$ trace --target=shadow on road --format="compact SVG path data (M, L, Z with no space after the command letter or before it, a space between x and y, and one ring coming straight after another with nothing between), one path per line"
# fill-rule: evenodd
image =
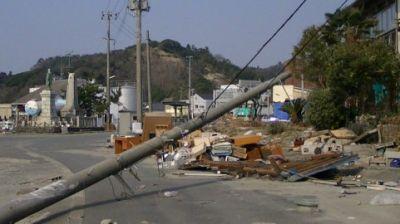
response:
M198 182L190 184L187 184L175 187L169 187L167 188L140 193L134 196L135 197L125 198L115 198L107 200L100 201L88 204L77 206L55 213L36 222L34 223L36 224L40 224L48 222L59 217L67 214L76 210L79 210L88 208L92 208L98 206L115 203L120 201L133 199L140 198L156 194L159 194L160 192L169 191L179 190L196 187L210 184L222 181L225 181L225 179L213 179L215 180L210 180Z

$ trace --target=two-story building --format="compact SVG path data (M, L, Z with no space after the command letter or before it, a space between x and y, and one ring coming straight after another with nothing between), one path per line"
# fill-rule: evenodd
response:
M400 36L399 32L400 6L400 0L356 0L350 7L360 8L364 18L371 18L376 19L377 23L375 27L371 29L370 33L372 37L380 38L384 38L388 44L392 45L396 52L400 54Z
M205 112L210 105L212 103L213 99L212 95L200 94L195 93L191 98L191 112L193 115L193 117L195 117Z

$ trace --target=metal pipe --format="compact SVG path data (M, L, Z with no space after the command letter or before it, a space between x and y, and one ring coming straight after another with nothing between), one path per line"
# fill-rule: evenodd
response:
M236 97L231 101L210 110L207 115L199 116L182 125L165 132L162 136L151 139L137 146L132 150L128 150L121 154L101 162L83 170L63 180L58 181L27 194L21 196L0 207L0 223L13 223L20 220L86 188L112 175L116 174L120 171L131 166L142 159L153 154L157 150L170 141L179 139L193 131L198 129L247 101L255 97L269 89L275 84L279 84L280 80L285 80L291 75L288 73L281 73L277 78L264 82L240 96Z

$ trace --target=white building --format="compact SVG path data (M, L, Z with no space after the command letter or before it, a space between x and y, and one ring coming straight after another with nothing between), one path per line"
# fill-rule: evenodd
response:
M261 84L261 81L255 80L239 80L237 85L230 85L225 91L216 101L215 106L217 107L222 104L224 104L230 101L234 98ZM219 89L213 91L213 99L217 99L215 98L228 86L226 85L221 85ZM258 99L259 106L263 107L267 107L264 104L266 96L266 93L265 93L261 95L259 101ZM249 101L245 104L246 106L247 107L254 107L253 102L254 101ZM234 113L235 109L231 111ZM262 113L261 111L261 115L263 115Z
M194 94L191 98L191 111L194 117L206 112L207 109L212 102L212 96L208 96L204 95Z
M213 106L217 107L230 101L242 93L241 89L236 85L232 85L228 87L229 88L224 91L226 92L223 92L226 87L226 85L221 85L220 89L214 90L213 93L213 98L215 101L215 105ZM222 94L217 100L216 98L222 93Z
M303 89L297 87L293 85L275 85L274 87L273 85L273 90L272 101L275 102L284 102L287 100L292 100L300 98L306 99L308 96L310 92L310 90L306 89L301 90Z

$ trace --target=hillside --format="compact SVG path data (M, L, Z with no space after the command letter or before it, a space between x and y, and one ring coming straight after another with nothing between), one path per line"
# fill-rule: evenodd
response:
M240 68L221 56L211 54L208 48L198 48L188 45L184 47L178 42L171 40L166 40L159 42L151 41L152 80L153 100L159 101L166 97L185 98L187 91L187 64L185 56L193 55L192 78L193 87L197 93L210 93L215 87L228 81ZM29 71L9 76L4 76L0 77L0 103L9 103L22 96L27 94L29 87L31 87L44 84L45 76L47 68L51 68L56 76L61 76L63 73L64 79L68 71L72 71L76 73L77 77L85 79L95 79L98 83L105 84L106 58L104 52L90 55L73 55L71 58L71 68L67 68L68 61L68 57L52 57L45 59L39 59L37 63ZM119 83L122 81L133 80L135 72L135 47L128 47L124 49L111 51L111 74L116 76L111 83ZM280 64L267 68L249 68L241 77L241 79L254 79L265 80L271 77L281 65ZM143 75L146 75L146 67L144 63L143 67ZM142 58L146 59L144 53ZM146 81L145 76L142 81Z

